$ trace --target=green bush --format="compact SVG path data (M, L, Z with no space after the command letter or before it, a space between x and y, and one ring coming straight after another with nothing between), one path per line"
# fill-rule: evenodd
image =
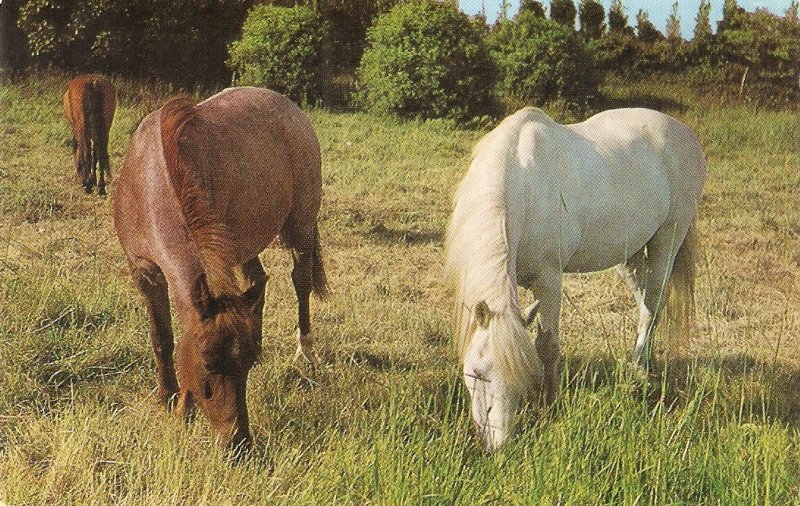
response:
M321 74L320 70L326 26L319 15L308 6L281 7L264 4L255 7L250 11L242 29L242 38L230 44L228 65L238 74L239 84L263 86L285 94L294 101L304 103L318 99L321 93Z
M502 22L490 39L491 55L500 66L502 75L500 90L506 99L532 101L537 105L559 99L575 105L582 105L596 96L600 80L592 55L584 42L579 39L572 29L552 20L548 20L523 12L510 21Z
M379 113L422 118L449 118L462 121L491 111L496 72L488 53L481 26L450 5L421 0L398 5L378 19L368 33L368 43L357 72L357 103L365 109Z

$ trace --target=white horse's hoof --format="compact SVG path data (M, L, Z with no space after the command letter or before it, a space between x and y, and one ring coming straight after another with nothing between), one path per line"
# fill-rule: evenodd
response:
M647 383L649 378L649 374L647 368L636 360L624 360L624 359L618 362L623 369L625 376L629 378L634 384L643 385Z

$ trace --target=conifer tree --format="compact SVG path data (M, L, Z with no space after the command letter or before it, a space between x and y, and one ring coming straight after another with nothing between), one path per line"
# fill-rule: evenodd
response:
M559 23L574 29L577 11L573 0L551 0L550 15L551 19Z
M608 21L609 31L615 33L620 33L626 31L628 21L628 17L625 15L623 6L621 0L612 0L608 14Z
M693 38L693 42L700 44L706 43L711 39L712 33L710 22L710 15L711 5L710 0L701 0L696 19Z
M678 2L676 1L673 5L671 13L667 20L666 27L666 39L672 43L679 43L682 39L681 34L680 17L678 13Z
M579 8L580 33L588 40L596 39L602 36L605 29L605 11L602 5L596 0L581 0Z

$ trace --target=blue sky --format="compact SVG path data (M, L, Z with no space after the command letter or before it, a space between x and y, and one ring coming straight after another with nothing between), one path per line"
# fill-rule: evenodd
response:
M639 9L645 9L648 13L650 19L663 33L667 18L671 12L673 1L667 0L622 0L631 25L635 26L635 16ZM694 27L694 21L701 0L678 0L683 38L691 38ZM758 7L764 7L774 13L782 15L791 4L791 0L738 0L739 5L749 11L753 11ZM503 0L483 0L486 10L487 18L492 22L496 17ZM480 12L482 0L459 0L459 5L463 11L472 14ZM711 16L712 28L716 29L716 21L721 20L723 0L711 0L712 7ZM508 14L512 15L517 12L519 5L519 0L509 0L511 7ZM607 10L612 0L600 0ZM540 0L549 9L550 0ZM575 0L576 6L579 0Z

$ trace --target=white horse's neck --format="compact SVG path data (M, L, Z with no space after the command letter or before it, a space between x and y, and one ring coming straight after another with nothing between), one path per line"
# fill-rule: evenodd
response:
M515 320L519 318L515 257L510 244L507 223L507 203L509 179L517 164L517 149L522 128L532 120L552 121L538 109L527 108L509 117L479 142L473 152L473 160L468 173L457 191L455 208L447 235L447 258L445 274L455 287L456 305L456 324L459 348L463 353L469 344L472 311L480 301L485 301L492 313Z

